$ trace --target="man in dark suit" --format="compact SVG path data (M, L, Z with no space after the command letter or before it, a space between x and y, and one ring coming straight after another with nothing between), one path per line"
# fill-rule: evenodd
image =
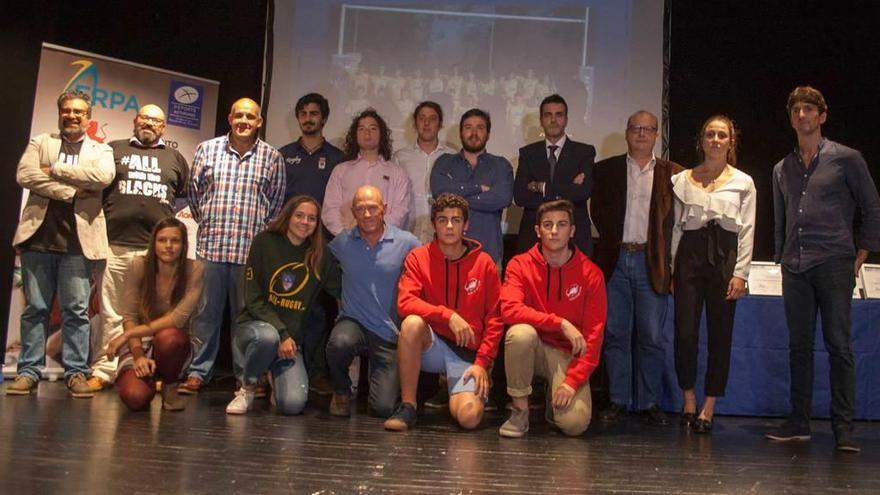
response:
M587 201L590 195L593 178L592 173L595 151L593 146L568 139L565 133L567 122L567 104L559 94L553 94L543 99L539 108L540 120L546 140L527 145L519 150L519 163L514 183L514 200L523 210L517 242L516 254L523 253L532 247L537 240L534 227L536 211L539 205L547 201L566 199L574 203L575 233L574 242L581 251L589 256L592 252L590 220L587 210Z
M604 361L609 377L610 407L600 413L600 420L607 423L619 421L631 405L638 410L643 421L656 425L667 425L670 421L659 408L665 359L662 337L670 285L670 242L674 214L671 176L683 169L679 164L654 157L653 150L658 134L658 119L648 111L638 111L628 118L626 131L627 153L600 161L594 168L595 192L592 197L590 211L599 235L593 260L603 271L607 285L608 309L604 348ZM635 351L632 345L633 328L636 333ZM633 352L638 368L633 370Z

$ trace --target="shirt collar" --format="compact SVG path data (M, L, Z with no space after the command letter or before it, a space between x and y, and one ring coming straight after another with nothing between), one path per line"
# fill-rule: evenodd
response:
M321 143L318 147L311 151L305 147L302 141L302 136L296 142L296 144L300 149L303 152L310 155L316 154L324 148L327 142L326 138L323 138Z
M230 134L228 133L224 136L225 142L225 147L227 151L232 153L239 154L231 145ZM255 141L251 148L250 148L244 153L239 156L243 157L255 151L255 150L261 141L262 140L258 137Z
M385 221L383 235L379 242L382 242L388 240L393 240L394 236L391 230L391 226ZM360 229L356 224L352 229L352 234L354 238L363 240Z
M86 139L87 135L85 132L77 139L75 140L70 140L66 138L63 134L59 134L62 140L63 141L69 143L74 144L82 142Z
M545 139L545 149L553 145L557 146L561 150L567 141L567 135L563 134L563 135L556 143L552 143L549 139Z
M631 167L635 167L640 168L637 161L628 153L626 155L626 163ZM652 170L656 164L656 156L652 151L652 156L648 163L647 168L648 170Z
M158 148L165 148L166 144L162 138L159 138L156 142L151 145L144 145L135 135L129 138L129 143L133 145L138 147L147 149Z

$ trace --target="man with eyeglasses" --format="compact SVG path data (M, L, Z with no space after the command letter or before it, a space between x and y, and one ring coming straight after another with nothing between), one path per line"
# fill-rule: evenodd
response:
M45 346L53 298L57 293L62 320L64 378L72 397L87 398L94 395L87 382L90 328L88 314L91 275L97 264L108 256L107 234L100 192L113 181L115 173L112 150L109 146L91 140L86 134L91 118L91 107L89 94L67 89L57 100L59 134L40 134L31 139L18 164L16 179L27 195L13 243L20 253L25 306L21 316L21 348L16 379L6 389L8 395L28 395L37 388L45 363Z
M649 112L641 110L628 117L626 131L627 153L599 161L594 168L594 193L591 200L590 213L599 235L593 259L604 273L608 298L608 318L605 334L604 359L609 381L610 405L600 413L600 422L612 423L622 420L628 407L635 407L644 423L660 426L669 425L669 420L660 408L665 357L662 333L667 311L667 299L671 284L671 262L670 245L674 211L671 176L683 169L678 164L656 157L653 152L658 133L658 118ZM634 330L636 335L635 347L631 336Z
M158 105L149 104L141 107L133 121L134 128L132 137L108 143L113 150L116 172L114 181L103 193L103 204L110 250L104 269L99 274L97 285L100 289L101 324L98 331L92 332L92 348L100 351L92 353L92 375L88 382L91 389L97 392L112 384L116 377L118 358L106 356L102 351L107 347L108 342L123 332L121 310L125 276L131 259L146 252L154 225L161 219L174 215L175 198L184 197L189 169L187 162L179 152L166 144L162 137L165 130L165 113Z
M367 356L369 360L369 413L387 419L394 411L400 389L396 355L396 349L399 331L399 320L396 309L397 299L397 285L406 255L421 244L417 238L385 221L386 204L379 187L368 185L357 188L351 203L351 211L356 223L354 227L342 231L329 244L330 250L339 261L342 272L342 302L339 318L329 337L326 352L333 389L329 410L331 416L350 417L350 393L352 384L349 375L349 367L356 356Z
M516 254L526 252L534 245L537 239L534 228L537 208L544 202L553 200L566 199L573 203L576 228L574 242L583 253L589 256L592 252L590 218L587 212L587 204L592 188L593 164L596 154L594 146L572 140L566 136L567 116L567 103L560 95L554 94L544 98L539 107L539 116L545 139L528 145L519 150L519 162L514 183L514 202L523 208L517 240Z

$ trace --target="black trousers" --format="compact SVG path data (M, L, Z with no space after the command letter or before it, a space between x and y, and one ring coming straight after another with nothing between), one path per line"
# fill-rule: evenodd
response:
M675 319L675 363L679 386L685 390L694 389L696 380L700 322L704 304L706 309L708 344L708 362L705 380L705 394L709 396L723 396L728 378L730 355L735 308L735 301L729 301L725 299L729 282L732 276L737 256L737 234L722 229L716 222L711 222L699 230L684 231L677 250L673 276Z

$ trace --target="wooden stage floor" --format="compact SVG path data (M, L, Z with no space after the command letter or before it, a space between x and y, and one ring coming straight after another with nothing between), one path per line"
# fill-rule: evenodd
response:
M563 438L533 412L531 433L519 440L501 439L497 433L503 414L490 412L480 430L466 433L451 425L445 412L422 412L417 429L404 434L385 432L380 419L358 414L347 420L327 417L326 399L315 398L303 417L283 417L272 411L267 401L258 401L256 410L245 416L227 416L223 410L233 393L213 387L192 399L183 413L162 413L158 397L149 412L128 413L111 388L90 400L70 399L61 383L42 383L37 397L0 397L0 494L129 494L152 493L220 494L231 493L363 494L384 493L430 494L637 493L880 493L880 423L857 423L857 437L864 451L857 455L834 452L829 422L814 421L812 442L797 444L771 444L761 436L774 419L720 417L712 436L698 436L674 426L663 428L644 426L634 418L608 429L595 422L583 437Z

